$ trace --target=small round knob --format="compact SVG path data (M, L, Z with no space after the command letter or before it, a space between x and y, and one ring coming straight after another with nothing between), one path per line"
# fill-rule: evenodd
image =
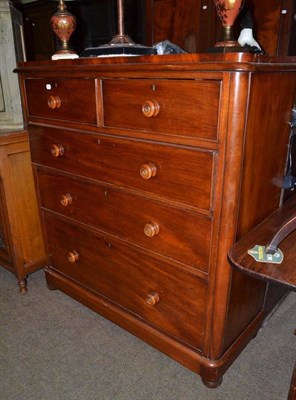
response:
M79 253L76 251L74 250L68 253L68 261L72 263L74 263L78 261L79 259Z
M72 196L68 193L64 194L62 194L60 198L60 202L62 205L66 207L67 206L71 204L72 204Z
M159 114L160 108L160 107L159 103L155 100L146 100L143 105L142 107L142 111L144 116L149 118L150 117L155 117Z
M140 174L143 179L149 179L155 176L157 172L157 168L153 163L149 162L149 163L142 165L140 169Z
M155 291L151 291L151 292L147 294L146 299L147 304L151 305L152 306L156 305L159 301L160 300L159 297L158 293Z
M61 100L59 96L55 96L51 95L51 97L50 95L47 101L49 108L53 109L57 109L61 107Z
M146 236L151 238L157 235L158 235L159 231L159 225L157 223L153 222L149 223L147 223L144 227L144 233Z
M55 157L59 157L64 155L64 149L63 145L59 144L53 144L51 147L51 154Z

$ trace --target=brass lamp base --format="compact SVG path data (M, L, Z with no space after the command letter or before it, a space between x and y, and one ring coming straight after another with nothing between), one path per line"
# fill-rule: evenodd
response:
M234 40L233 34L233 30L232 26L228 25L224 26L223 25L222 36L221 41L220 41L215 44L215 47L235 47L240 46L238 42L239 41Z
M136 55L149 55L156 54L156 49L135 43L128 35L124 34L118 34L113 37L113 39L107 44L96 47L91 47L84 49L83 56L87 57L110 56L115 55L113 56L125 55L129 56Z
M120 56L152 55L157 53L156 49L139 44L136 44L128 35L124 33L124 7L123 0L117 0L118 16L118 31L119 33L114 36L111 41L107 44L96 47L90 47L86 48L83 52L83 56L88 57Z

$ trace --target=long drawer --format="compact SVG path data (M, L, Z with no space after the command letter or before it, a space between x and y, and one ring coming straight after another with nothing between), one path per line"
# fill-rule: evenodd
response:
M36 117L47 118L53 120L62 120L93 124L97 124L96 93L96 85L94 79L84 79L74 78L70 79L49 78L45 79L26 79L25 84L29 118Z
M29 130L32 159L34 163L77 174L109 183L133 189L161 198L206 210L210 210L212 205L212 192L215 163L215 152L193 148L179 147L172 145L154 143L135 140L121 139L100 135L32 125Z
M173 267L167 263L162 263L118 243L107 241L88 232L51 217L45 214L45 221L48 245L51 255L52 267L91 290L107 298L158 328L197 348L202 350L204 337L207 284L192 275Z
M204 271L208 270L211 233L211 219L206 216L162 205L141 196L129 194L119 190L113 190L97 184L91 184L57 174L51 174L39 169L38 174L39 187L41 198L41 206L114 235L175 260Z
M104 79L102 84L103 90L104 126L158 132L178 136L195 137L211 140L217 140L218 132L218 119L221 85L221 81L215 80L184 80L138 79Z

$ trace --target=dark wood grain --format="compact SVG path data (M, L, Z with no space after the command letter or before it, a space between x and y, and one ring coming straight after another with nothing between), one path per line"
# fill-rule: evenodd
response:
M25 82L28 107L28 116L34 116L43 117L51 119L71 120L83 123L96 124L97 122L97 117L95 103L95 80L77 79L30 79ZM48 103L49 97L57 97L60 99L60 106L58 107L51 108Z
M85 230L75 227L68 223L60 222L45 215L49 248L52 261L52 267L65 274L74 280L106 297L159 328L197 348L201 349L203 345L207 285L196 277L177 269L173 269L170 265L146 257L135 250L110 240L90 234ZM154 290L159 294L159 302L153 306L146 303L146 296ZM68 251L76 250L79 254L79 260L74 263L69 262L67 257ZM186 302L184 302L182 292L186 286ZM75 228L75 235L71 234Z
M104 232L112 234L165 256L203 271L208 271L211 234L211 218L206 216L161 204L143 196L135 195L100 185L79 181L73 177L52 174L39 170L38 175L39 187L41 198L41 207L51 210L97 228ZM147 237L144 232L145 224L157 223L159 230L158 234L152 237ZM71 204L64 206L60 203L61 196L66 193L71 194L72 200Z
M29 126L31 145L32 160L36 163L110 183L141 191L159 198L168 198L173 201L177 201L186 205L210 211L212 200L212 182L214 170L214 152L193 148L179 148L175 146L159 145L149 142L121 139L103 136L43 127L39 126ZM149 162L153 163L157 170L156 175L150 179L143 179L140 174L141 167ZM51 153L51 144L62 144L65 154L61 157L53 157ZM193 170L192 165L196 166Z
M221 86L221 82L217 80L173 80L169 81L156 79L152 80L119 80L103 80L104 126L117 127L158 132L164 132L168 134L184 136L195 136L210 140L217 140L218 126L218 115ZM148 118L142 113L142 107L147 100L155 100L159 105L159 112L157 116ZM131 118L126 118L127 114Z
M200 1L194 0L187 0L186 4L181 0L147 0L146 22L147 24L147 35L148 43L153 44L164 40L168 40L179 46L184 50L190 53L196 53L203 52L217 41L221 25L218 19L214 3L209 0Z

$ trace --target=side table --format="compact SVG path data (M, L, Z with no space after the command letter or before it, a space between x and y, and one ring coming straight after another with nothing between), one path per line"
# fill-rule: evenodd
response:
M295 263L296 249L296 197L294 194L290 199L274 212L267 217L264 221L248 233L235 244L230 250L228 254L228 258L231 266L243 273L266 282L270 282L284 286L291 290L296 291L296 267ZM270 262L258 261L251 256L248 252L257 245L264 247L268 256L276 253L278 244L283 254L283 261L279 264L275 264ZM288 400L296 400L296 364L295 364L288 397Z
M14 273L17 278L21 294L27 293L26 280L27 275L35 271L45 265L46 261L46 254L44 241L34 184L30 156L28 139L26 131L0 131L0 265Z

